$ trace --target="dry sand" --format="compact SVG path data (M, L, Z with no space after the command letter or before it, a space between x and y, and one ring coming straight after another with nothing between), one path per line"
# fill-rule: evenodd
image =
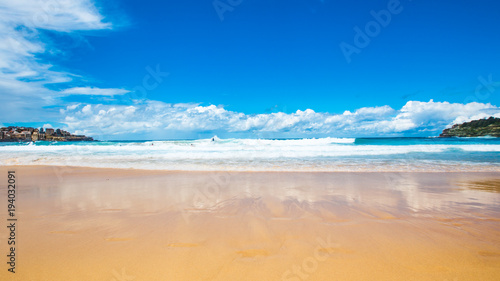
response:
M7 272L7 230L2 226L0 252L3 258L0 280L275 280L500 280L500 173L296 173L174 172L54 167L20 166L1 167L0 220L7 226L7 170L15 170L17 177L17 201L16 274Z

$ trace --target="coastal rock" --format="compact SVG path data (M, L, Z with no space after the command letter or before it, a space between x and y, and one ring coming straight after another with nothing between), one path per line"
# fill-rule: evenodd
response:
M74 135L66 131L60 129L56 129L48 128L44 130L43 128L37 129L38 128L26 127L11 126L0 128L0 142L13 142L36 141L93 141L93 137L88 137L84 135Z
M474 120L472 121L454 125L450 128L444 130L438 137L480 137L485 136L500 137L500 118L491 117L487 119Z

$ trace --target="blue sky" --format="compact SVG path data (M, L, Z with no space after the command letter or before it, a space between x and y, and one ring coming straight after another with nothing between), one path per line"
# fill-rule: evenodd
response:
M454 122L498 115L500 79L500 3L496 1L435 1L417 0L353 1L305 0L283 1L240 0L192 1L55 1L50 5L24 0L18 2L0 1L0 34L4 43L0 50L1 65L0 100L9 105L0 115L1 124L49 124L105 138L133 138L130 132L153 138L201 137L215 133L229 137L407 136L434 135Z

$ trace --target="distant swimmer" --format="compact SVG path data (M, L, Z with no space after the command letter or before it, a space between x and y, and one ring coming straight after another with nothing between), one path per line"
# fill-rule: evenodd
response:
M215 140L214 136L211 140L213 143Z

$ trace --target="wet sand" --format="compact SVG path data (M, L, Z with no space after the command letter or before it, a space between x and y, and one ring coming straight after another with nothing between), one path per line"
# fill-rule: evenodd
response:
M176 172L31 166L1 167L0 219L7 226L7 170L15 170L17 177L17 199L16 274L7 272L7 230L2 226L0 252L2 259L1 280L448 280L500 280L500 173L322 173L252 172Z

